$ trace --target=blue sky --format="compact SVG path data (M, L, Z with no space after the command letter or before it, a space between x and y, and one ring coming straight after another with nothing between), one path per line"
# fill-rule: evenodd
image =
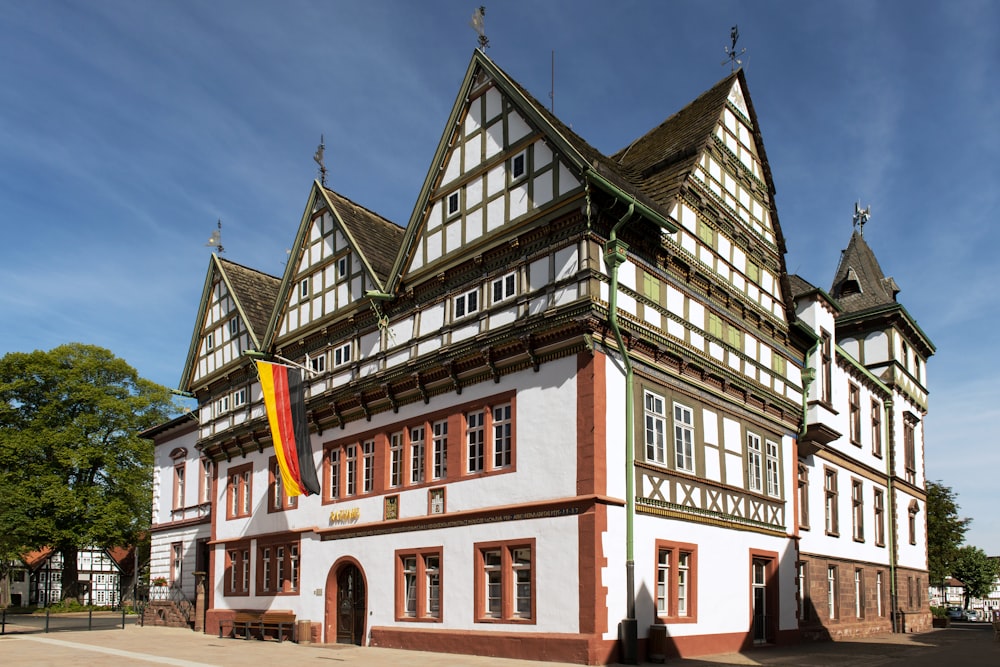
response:
M221 218L226 258L280 276L316 171L312 156L324 133L329 186L402 225L407 221L477 38L468 23L477 1L404 1L110 0L75 2L0 0L0 314L0 353L47 349L73 340L107 347L153 381L178 386L211 250L204 245ZM931 406L927 421L927 475L954 488L964 515L974 519L966 541L1000 556L1000 357L997 353L1000 181L1000 92L993 79L1000 63L1000 4L985 1L796 2L638 2L510 0L487 5L488 55L539 99L548 101L555 50L555 113L593 145L609 155L666 118L728 73L725 56L732 24L738 24L744 65L776 185L779 219L788 243L787 268L826 289L849 239L854 201L873 207L865 238L902 289L899 298L938 348L929 365Z

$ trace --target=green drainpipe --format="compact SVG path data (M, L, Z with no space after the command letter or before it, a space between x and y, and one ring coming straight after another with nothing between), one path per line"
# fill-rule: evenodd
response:
M896 506L893 483L894 449L894 440L892 436L894 429L893 402L891 397L883 402L885 412L884 424L886 429L885 448L887 494L886 499L890 521L888 533L888 550L890 574L890 614L893 632L900 632L899 621L896 563L896 554L897 548L896 541L897 529Z
M609 311L609 322L615 337L625 370L625 410L626 524L626 566L627 606L626 617L623 621L621 630L622 650L622 661L626 664L637 664L638 633L635 606L634 553L634 523L635 505L634 482L633 389L633 370L631 361L621 333L617 313L618 267L626 261L627 244L617 239L617 231L634 213L636 204L633 200L626 212L612 228L605 248L604 259L610 278Z

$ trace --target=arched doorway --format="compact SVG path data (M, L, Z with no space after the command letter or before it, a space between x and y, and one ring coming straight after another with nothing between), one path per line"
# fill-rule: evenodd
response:
M367 609L366 600L366 582L362 571L356 562L351 559L342 559L332 567L327 579L326 600L326 639L328 643L364 645Z

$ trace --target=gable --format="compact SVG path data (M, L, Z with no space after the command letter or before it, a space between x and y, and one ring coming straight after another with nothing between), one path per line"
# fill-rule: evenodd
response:
M479 64L458 97L463 103L454 111L455 123L441 142L445 149L430 172L439 174L431 184L411 241L405 271L418 272L448 259L454 252L468 253L470 246L491 241L514 226L582 189L582 180L537 124L531 120L522 100L511 95L511 91Z
M196 385L232 362L238 360L243 350L252 349L249 331L239 314L235 297L230 291L220 274L216 272L211 287L207 306L203 312L199 343L197 349L197 359L191 379L191 383Z

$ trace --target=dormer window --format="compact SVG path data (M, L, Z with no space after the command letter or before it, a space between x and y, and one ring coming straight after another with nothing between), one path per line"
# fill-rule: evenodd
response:
M517 180L524 176L526 172L526 152L522 150L522 152L514 156L511 161L510 168L510 173L511 181Z
M860 281L857 274L853 268L849 268L846 276L840 286L840 295L858 294L862 292Z
M458 214L460 205L459 191L456 191L447 196L447 216L450 217Z

